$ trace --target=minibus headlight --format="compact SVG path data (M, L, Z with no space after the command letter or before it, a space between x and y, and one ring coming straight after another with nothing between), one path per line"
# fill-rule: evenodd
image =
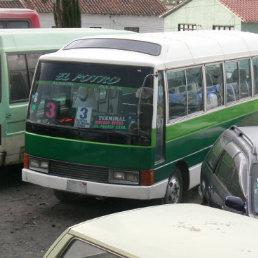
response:
M29 167L32 168L39 168L39 160L30 160L29 163Z
M124 172L114 172L113 174L113 178L116 180L125 180L126 176Z
M139 171L127 171L129 170L124 171L113 169L112 168L109 172L109 181L110 183L125 184L139 184Z
M48 162L46 161L41 161L40 163L40 167L44 169L47 169L48 171Z
M29 169L45 173L48 173L49 164L48 161L42 160L31 158L29 158Z

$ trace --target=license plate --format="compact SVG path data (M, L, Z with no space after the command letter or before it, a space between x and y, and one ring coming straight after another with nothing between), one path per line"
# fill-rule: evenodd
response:
M86 194L87 192L87 184L84 182L77 181L71 180L69 180L68 179L67 184L66 190L69 191L79 193Z

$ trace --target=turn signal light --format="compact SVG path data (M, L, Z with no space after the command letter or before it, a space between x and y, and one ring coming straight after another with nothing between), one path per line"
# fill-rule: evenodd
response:
M24 168L27 168L28 170L29 166L29 161L28 154L24 153Z
M141 185L148 186L153 185L154 183L154 170L152 169L148 169L150 170L141 170Z

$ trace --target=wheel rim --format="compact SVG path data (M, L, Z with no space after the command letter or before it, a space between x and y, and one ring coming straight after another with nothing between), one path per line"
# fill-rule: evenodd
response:
M167 191L167 202L170 203L178 203L180 199L180 191L181 191L180 187L180 183L177 177L172 176L169 181Z

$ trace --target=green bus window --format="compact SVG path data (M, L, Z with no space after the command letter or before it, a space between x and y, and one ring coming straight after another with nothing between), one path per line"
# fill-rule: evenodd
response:
M168 88L169 108L169 119L174 119L183 116L187 114L187 105L186 101L187 97L186 84L185 72L183 71L172 71L174 72L169 72L167 73L168 83Z
M159 72L158 77L158 94L157 109L156 128L156 142L155 161L157 162L163 160L164 160L164 127L165 123L164 114L165 110L164 95L164 82L163 73Z
M238 63L236 62L228 62L225 64L226 76L226 84L227 90L226 94L227 102L228 103L235 101L238 99L239 99L239 84L238 67Z
M43 53L29 53L27 54L26 55L27 60L29 75L30 85L31 85L33 77L37 63L39 58L42 54Z
M153 73L151 68L96 64L61 62L43 62L39 64L37 72L35 76L34 85L32 92L32 98L29 108L29 120L35 122L45 124L58 125L57 131L62 127L64 132L70 128L77 128L76 131L83 131L87 130L90 132L70 136L76 139L84 139L112 143L140 145L149 146L151 138L151 130L153 110Z
M202 71L201 67L197 67L195 68L191 68L186 70L187 81L188 99L187 97L188 103L188 114L193 113L197 111L203 110L203 98L202 91L203 87L202 82Z
M240 88L240 98L243 98L251 96L251 84L250 67L250 63L249 59L247 60L243 60L239 61L239 70Z
M9 78L10 98L10 102L23 101L28 99L29 93L29 85L27 69L25 55L23 54L17 54L13 55L9 55L7 56L9 72Z
M2 102L2 70L1 59L1 55L0 57L0 102Z
M254 78L255 90L255 94L258 94L258 58L254 58L253 60L253 64Z
M207 110L220 106L224 104L224 100L223 98L224 94L223 77L223 73L222 64L214 64L216 65L212 65L206 66L206 95L207 100L206 102Z

